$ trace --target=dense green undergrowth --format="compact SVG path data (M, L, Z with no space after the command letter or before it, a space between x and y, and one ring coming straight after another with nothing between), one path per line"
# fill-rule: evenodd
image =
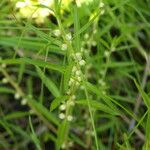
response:
M149 80L150 70L150 12L150 0L96 0L86 1L82 3L73 1L63 1L55 0L51 6L48 6L34 2L29 4L14 0L2 0L0 3L0 149L7 149L21 150L25 149L52 150L66 149L73 150L135 150L139 149L146 150L150 150L150 84Z

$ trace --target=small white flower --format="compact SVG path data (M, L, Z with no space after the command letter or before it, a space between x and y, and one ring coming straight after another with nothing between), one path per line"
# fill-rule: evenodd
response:
M2 81L2 83L7 84L5 83L9 83L8 82L7 78L3 78Z
M78 76L81 75L81 71L79 70L77 70L75 74Z
M66 109L66 105L64 104L63 104L58 108L62 111Z
M78 86L81 84L78 82L76 82L75 85Z
M110 53L109 51L105 51L104 54L105 57L108 57Z
M64 142L61 147L62 149L66 149L66 144Z
M74 74L77 70L77 67L75 66L73 66L72 71Z
M71 94L71 93L70 89L65 93L69 95Z
M61 49L61 50L66 51L67 49L67 44L62 44Z
M76 98L75 94L74 96L73 94L71 97L72 100L75 100Z
M69 115L68 114L67 119L68 121L72 121L73 120L73 116Z
M16 4L16 8L22 8L26 6L27 4L24 2L17 2Z
M53 31L53 34L57 37L59 37L61 35L61 31L58 29L57 29Z
M105 11L103 8L100 13L100 15L102 15L106 12Z
M66 40L71 41L72 37L71 33L66 34L66 38L65 36Z
M26 105L27 103L27 99L25 98L21 100L21 105Z
M67 105L74 106L75 104L76 103L72 100L71 100L67 102Z
M68 144L69 147L73 147L73 143L74 144L71 140Z
M78 52L74 55L76 55L76 57L79 61L82 60L82 54L79 52Z
M97 45L96 41L92 41L92 45L95 46Z
M115 51L115 47L112 47L111 50L111 52L114 52Z
M60 113L59 116L60 119L65 119L65 114L64 113Z
M77 79L80 83L81 80L81 77L79 76L78 75Z
M83 60L82 60L78 63L82 66L83 66L87 63Z
M99 81L98 79L98 83L103 86L107 85L106 84L101 78Z
M69 82L69 86L70 86L76 81L72 78L70 78Z
M88 39L89 38L89 34L86 33L84 36L84 39Z
M100 2L99 6L100 8L104 7L104 3L102 2Z
M19 97L21 97L19 93L15 93L14 98L17 100L21 98Z
M6 64L3 63L1 66L2 68L6 68Z

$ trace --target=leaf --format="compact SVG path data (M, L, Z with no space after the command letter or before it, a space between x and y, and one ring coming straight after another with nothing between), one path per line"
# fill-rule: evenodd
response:
M29 58L21 58L17 59L4 59L0 60L1 65L2 63L9 64L23 64L21 63L29 64L41 67L50 69L58 71L62 73L64 72L65 68L62 66L50 63L51 62L46 62L43 60L37 60Z
M0 87L0 93L9 93L14 94L15 92L13 89L5 87Z
M5 115L4 119L5 118L7 120L9 120L19 118L26 116L30 114L29 112L25 112L17 111L18 112L13 112L9 114Z
M44 49L46 45L47 47L48 45L48 48L49 52L63 55L64 53L60 48L57 41L57 45L56 46L56 42L55 40L55 44L51 43L47 43L49 42L41 39L42 38L33 37L35 38L30 37L26 38L28 37L22 37L20 41L19 48L25 49L25 51L29 51L36 52L40 50L40 49ZM0 36L0 45L7 47L15 47L18 43L18 39L19 41L20 37L6 37Z
M35 100L29 99L28 102L31 108L35 110L37 113L37 115L41 116L39 115L41 115L45 117L48 121L54 123L55 125L59 125L59 122L55 116L50 112L49 112L47 108L45 107L40 103Z
M31 137L37 149L37 150L41 150L40 142L33 128L32 121L31 122L31 117L29 115L29 124L32 132Z
M38 73L38 75L39 75L41 79L44 84L48 89L55 97L59 97L60 95L60 93L57 87L54 83L53 81L46 77L46 76L39 67L36 67L36 69Z
M146 145L147 149L149 144L150 144L150 98L143 90L137 82L135 79L134 82L140 93L146 106L147 106L148 112L147 120L146 125L146 132L145 130L146 134Z
M99 102L93 100L89 100L90 104L91 107L97 110L100 110L106 113L108 113L114 115L119 115L119 113L117 113L111 109L111 108L106 105ZM82 105L88 105L87 100L80 100L76 101L77 104Z
M58 135L56 142L56 150L60 150L60 149L62 145L65 140L66 137L68 133L66 132L68 132L68 128L69 124L67 120L64 120L59 126L58 132L57 133L57 137Z
M50 111L53 111L55 109L59 106L61 102L65 101L68 97L69 96L62 96L55 98L52 102L50 107Z
M135 79L134 82L140 93L143 99L145 104L146 104L147 108L150 109L150 99L148 95L146 94L137 82Z

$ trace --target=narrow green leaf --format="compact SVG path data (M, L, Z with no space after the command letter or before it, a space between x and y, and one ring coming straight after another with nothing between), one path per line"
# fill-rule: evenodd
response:
M145 104L146 104L147 108L150 109L150 100L149 96L145 93L135 79L134 82L140 93L143 99Z
M29 115L29 124L32 132L31 137L37 149L37 150L41 150L40 142L38 138L39 137L37 137L32 124L31 117Z
M20 58L18 59L4 59L0 60L0 64L4 63L7 64L12 64L10 65L15 64L22 64L22 63L34 65L40 67L46 68L58 71L62 73L64 72L65 68L62 66L50 63L51 62L46 62L43 60L37 60L29 58Z
M30 114L29 112L25 112L17 111L18 112L13 112L9 114L5 115L4 119L5 118L7 120L9 120L19 118L26 116Z
M100 110L106 113L108 113L114 115L119 115L119 113L117 113L111 109L111 108L106 105L99 102L93 100L89 100L90 104L91 107L97 110ZM82 105L86 105L87 107L88 104L86 100L80 100L76 101L77 104Z
M29 99L28 102L31 107L37 112L41 115L45 117L48 121L55 124L56 125L60 124L59 123L59 122L55 116L50 112L49 112L47 108L45 107L40 103L35 100Z
M61 124L60 126L59 124L59 127L57 135L58 136L56 142L56 150L60 150L61 147L63 143L64 142L67 135L68 126L69 124L67 120L64 120Z
M55 97L59 97L60 95L60 93L57 87L54 83L53 81L46 77L46 76L39 67L36 67L38 74L39 75L41 79L44 84Z

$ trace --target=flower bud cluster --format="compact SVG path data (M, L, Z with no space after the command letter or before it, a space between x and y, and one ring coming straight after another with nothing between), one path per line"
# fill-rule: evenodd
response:
M70 96L69 100L66 102L60 105L59 110L60 108L59 118L63 120L63 119L67 119L68 122L69 120L69 122L73 120L73 116L71 115L66 115L66 112L65 112L68 107L76 105L75 104L75 102L74 102L76 98L76 97L77 96L74 95Z

